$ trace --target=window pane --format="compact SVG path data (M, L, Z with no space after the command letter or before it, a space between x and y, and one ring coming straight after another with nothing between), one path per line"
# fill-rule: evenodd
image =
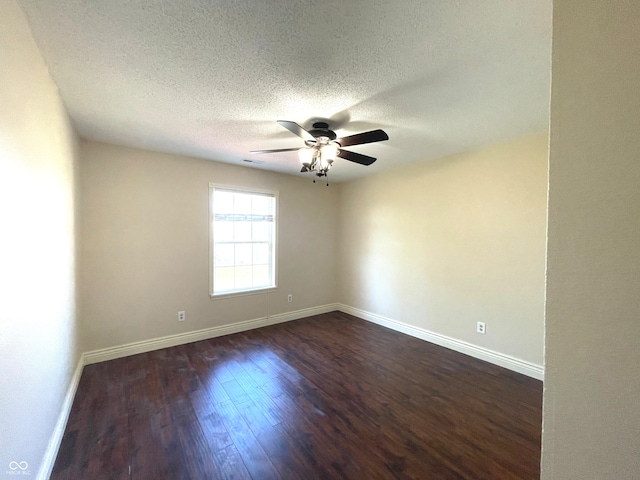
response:
M265 243L261 243L257 244L253 244L253 264L268 264L270 259L269 250L269 245Z
M220 245L215 245L214 250L214 267L227 266L234 266L234 244L222 244Z
M257 195L252 197L252 213L262 215L269 215L273 213L272 208L273 201L273 197L262 195Z
M269 265L258 265L253 267L253 287L267 286L271 285L271 280L269 272Z
M219 292L232 291L234 288L234 267L224 267L220 268L214 268L214 291Z
M234 196L233 192L222 191L216 190L214 193L214 213L233 213L234 201Z
M270 226L273 224L269 222L252 222L252 236L251 240L256 241L265 242L270 240Z
M234 193L234 213L239 214L251 214L252 195L239 193Z
M234 242L251 242L251 222L234 222Z
M235 244L235 265L252 265L252 248L251 244Z
M215 242L232 242L234 238L234 222L224 222L220 221L214 223L214 237Z
M241 267L235 267L235 289L244 289L248 288L252 286L252 266L243 266Z

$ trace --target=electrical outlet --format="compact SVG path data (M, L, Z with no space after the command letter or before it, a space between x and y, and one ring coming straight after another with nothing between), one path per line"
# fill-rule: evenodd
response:
M486 333L486 326L485 322L477 322L477 333L484 334Z
M186 315L185 311L179 311L178 314L178 321L181 321L179 322L185 321Z
M291 294L290 293L287 297L287 302L290 303L293 301L293 295Z

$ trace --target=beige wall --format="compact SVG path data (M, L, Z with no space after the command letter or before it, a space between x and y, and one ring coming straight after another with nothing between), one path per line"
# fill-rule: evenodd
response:
M640 55L640 1L555 0L554 17L547 278L546 341L542 479L640 479Z
M54 432L80 353L76 321L75 294L75 174L76 139L55 86L51 80L20 9L13 0L0 2L0 333L0 475L4 479L10 462L27 462L31 478L36 478L43 463L43 457Z
M341 185L340 282L339 302L365 311L540 365L543 359L543 338L545 239L548 135L541 134L471 152L399 169ZM476 321L486 322L487 335L476 334Z
M83 262L81 281L82 294L81 311L86 334L87 350L103 348L313 307L335 302L337 205L337 188L312 183L311 178L301 178L214 162L83 141L81 148L81 171ZM209 182L279 191L278 290L272 293L213 300L209 296ZM186 310L186 321L177 323L178 310ZM287 294L293 294L294 303L286 303Z

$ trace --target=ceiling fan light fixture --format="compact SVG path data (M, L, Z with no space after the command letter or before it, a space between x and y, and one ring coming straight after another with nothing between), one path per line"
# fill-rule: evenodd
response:
M319 177L326 176L333 163L337 157L339 150L339 144L327 137L320 137L315 144L308 144L308 148L299 149L299 159L302 166L302 172L313 172Z

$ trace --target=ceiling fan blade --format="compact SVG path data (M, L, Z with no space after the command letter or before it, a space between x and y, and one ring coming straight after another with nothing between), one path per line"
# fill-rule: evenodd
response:
M258 150L250 151L250 153L275 153L280 152L295 151L300 150L305 148L307 147L299 147L295 148L276 149L268 150Z
M296 135L302 138L306 141L316 141L315 137L305 130L300 126L294 122L282 120L278 120L277 123Z
M337 154L338 157L363 165L370 165L376 161L376 158L361 154L353 152L340 149Z
M336 141L340 144L341 148L342 147L350 146L389 140L389 136L381 129L376 129L378 130L374 130L353 135L337 139Z

